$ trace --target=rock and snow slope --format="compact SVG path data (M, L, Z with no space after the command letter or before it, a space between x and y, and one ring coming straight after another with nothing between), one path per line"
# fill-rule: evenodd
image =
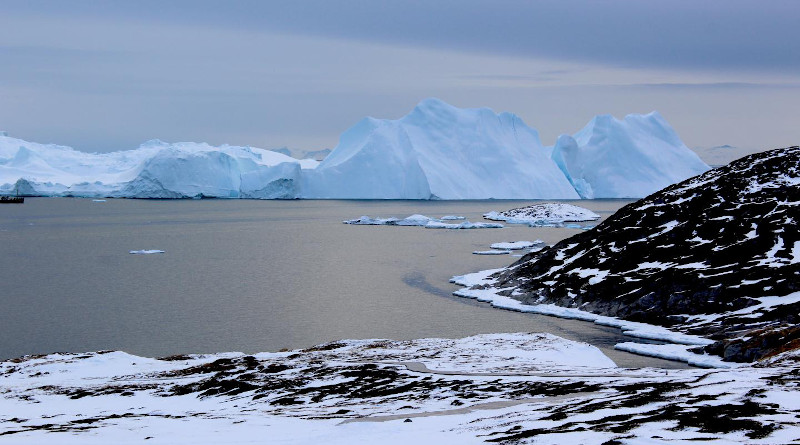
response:
M509 113L496 114L488 108L472 109L459 109L436 99L428 99L419 103L412 112L398 120L382 120L366 118L343 134L339 144L318 168L304 176L304 196L314 198L439 199L505 199L545 197L556 199L570 199L579 197L564 176L550 159L535 130L525 125L519 117Z
M32 143L0 134L0 193L36 196L128 197L139 198L188 198L201 197L279 199L294 198L395 199L575 199L579 197L637 197L708 168L685 148L668 124L656 115L626 117L624 124L607 116L599 117L572 139L564 135L552 151L541 146L537 131L525 125L519 117L509 113L496 114L487 108L459 109L436 99L425 99L407 115L397 120L365 119L342 134L339 145L320 163L312 159L299 160L274 151L245 147L151 141L134 150L95 154L77 151L68 147Z
M559 137L551 155L583 199L608 198L630 198L643 197L672 184L702 173L710 168L695 153L685 146L671 126L656 111L645 115L628 115L621 121L609 115L596 116L581 130L573 136L563 135Z
M755 154L665 189L623 208L592 230L576 235L540 252L527 255L510 267L497 273L487 289L482 285L474 288L473 292L489 292L493 289L521 302L534 305L547 303L613 317L665 326L685 333L702 335L717 341L704 349L732 361L750 361L800 346L800 232L800 148L792 147Z
M116 352L35 356L0 362L0 443L117 444L225 444L263 442L289 444L325 443L440 444L517 443L535 440L537 444L589 443L645 444L704 440L725 443L790 443L800 436L797 370L789 362L762 368L746 367L733 370L701 370L619 369L596 348L547 334L490 334L458 339L428 339L404 341L373 340L339 341L301 350L250 355L238 353L181 356L153 359Z

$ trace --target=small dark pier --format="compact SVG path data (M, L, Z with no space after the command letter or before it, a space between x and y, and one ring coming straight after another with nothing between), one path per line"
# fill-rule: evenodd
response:
M24 197L16 196L0 196L0 204L10 204L14 203L19 204L24 203Z

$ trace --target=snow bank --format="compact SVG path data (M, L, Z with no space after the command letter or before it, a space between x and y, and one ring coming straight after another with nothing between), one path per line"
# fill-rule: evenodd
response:
M559 137L550 155L583 199L604 198L638 198L646 196L672 184L707 171L709 167L695 153L685 146L671 126L656 111L646 115L630 114L621 121L609 115L596 116L581 130L573 136L563 135Z

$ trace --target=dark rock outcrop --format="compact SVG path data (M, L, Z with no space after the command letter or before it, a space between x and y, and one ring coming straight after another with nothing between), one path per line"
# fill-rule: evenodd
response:
M705 349L732 361L753 361L783 350L786 344L796 341L800 314L800 250L800 146L754 154L667 188L626 206L594 229L569 238L548 249L527 255L501 273L496 287L514 289L512 296L526 303L552 303L625 319L669 326L680 331L707 336L718 342Z

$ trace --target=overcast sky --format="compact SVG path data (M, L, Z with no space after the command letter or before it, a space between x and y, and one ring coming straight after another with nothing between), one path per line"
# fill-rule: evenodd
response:
M596 114L624 115L659 110L689 146L733 145L755 149L800 144L800 41L797 37L800 1L555 1L315 0L68 1L0 0L0 129L22 139L63 144L87 151L108 151L134 148L146 140L189 141L312 150L336 146L339 134L365 116L399 118L425 97L438 97L460 107L485 107L516 113L541 133L543 143L550 146L559 134L576 132Z

